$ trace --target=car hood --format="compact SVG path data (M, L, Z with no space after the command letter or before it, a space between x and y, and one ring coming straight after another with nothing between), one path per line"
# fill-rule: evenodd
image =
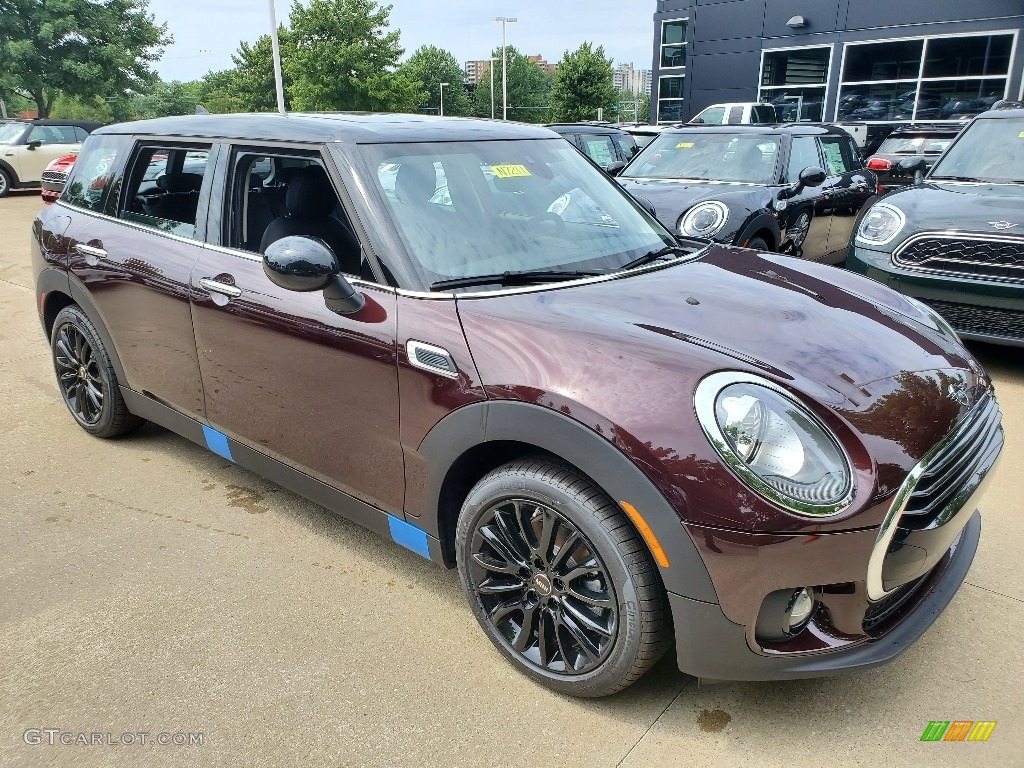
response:
M814 405L838 434L847 434L873 472L877 495L892 491L929 449L940 441L989 386L982 370L957 340L945 333L924 309L876 282L833 268L736 248L714 246L696 260L617 280L487 298L459 299L459 313L484 387L490 397L531 401L572 416L623 446L672 501L674 488L701 474L695 468L652 469L666 464L665 457L708 456L710 451L693 413L693 392L701 379L718 370L744 370L775 381ZM714 504L715 513L732 525L746 525L739 507ZM763 531L806 523L760 520ZM674 481L656 477L660 473L674 474Z
M909 187L884 198L885 202L902 210L907 220L903 235L885 247L895 249L907 237L922 232L951 230L987 234L1003 234L1024 236L1024 184L976 184L930 181L919 187ZM994 222L1005 222L1015 226L996 228Z
M671 231L676 232L680 216L695 204L707 200L720 200L728 204L738 204L748 211L769 206L772 199L772 188L762 185L734 183L696 182L638 178L617 178L620 185L630 194L644 197L654 205L658 220Z

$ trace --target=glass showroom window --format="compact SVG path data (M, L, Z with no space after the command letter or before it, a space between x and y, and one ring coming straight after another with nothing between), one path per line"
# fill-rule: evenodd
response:
M658 119L658 123L667 122L684 122L684 86L685 76L664 76L659 78Z
M791 122L802 120L818 121L822 120L825 102L832 47L828 46L763 51L762 58L759 97L761 101L771 103L775 106L781 120Z
M900 121L925 120L960 120L984 111L1006 95L1007 76L1015 33L1004 33L915 39L874 43L850 43L845 46L840 90L836 113L837 119Z
M664 21L662 25L661 56L660 68L677 68L685 66L686 50L686 36L688 20L680 19L681 20Z

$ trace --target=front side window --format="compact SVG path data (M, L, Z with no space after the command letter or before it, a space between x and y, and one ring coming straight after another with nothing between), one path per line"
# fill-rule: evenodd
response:
M720 124L724 123L725 107L708 107L690 121L696 124Z
M790 156L787 168L787 181L791 183L797 182L802 171L811 167L821 167L822 163L816 141L813 137L804 136L792 138Z
M854 165L850 150L849 143L838 136L824 136L819 139L826 164L826 170L829 175L838 175L854 170Z
M26 123L16 122L11 122L0 126L0 145L9 145L18 141L25 131L26 127Z
M392 222L393 230L382 235L396 241L408 254L416 280L429 287L450 280L535 271L611 271L649 252L674 243L669 234L635 204L623 190L562 139L503 141L362 145L358 149L370 189L375 192L376 206L368 215Z
M188 238L197 239L196 225L202 185L208 169L209 146L145 146L140 148L131 165L130 175L118 213L119 218L162 232Z
M582 135L580 138L585 153L600 166L605 167L616 161L614 146L610 137L597 135Z
M93 135L84 143L77 159L70 172L69 177L60 198L61 202L96 212L104 212L108 201L116 200L121 178L115 171L129 141L128 137L113 135Z
M661 68L685 67L686 51L686 37L688 21L684 19L663 22L662 29L661 54Z
M741 135L695 130L690 132L673 132L663 134L650 144L623 173L622 177L729 181L762 184L774 183L779 141L777 136L754 134Z
M1024 184L1024 119L1018 118L979 119L967 128L963 134L936 163L929 178L1004 183Z
M29 134L27 141L30 142L37 141L43 144L72 144L77 143L74 126L35 126Z

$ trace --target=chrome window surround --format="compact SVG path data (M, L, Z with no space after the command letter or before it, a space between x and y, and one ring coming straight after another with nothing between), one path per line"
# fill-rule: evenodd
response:
M994 391L990 388L945 438L936 445L911 471L897 492L881 525L868 563L866 587L869 601L878 601L898 590L903 584L886 591L883 585L883 572L884 562L899 522L919 482L931 464L948 446L961 438L981 415L994 397ZM991 465L979 479L976 487L962 506L961 510L975 504L999 459Z
M829 428L806 406L792 393L768 380L754 374L734 371L725 371L709 375L700 382L695 391L694 402L696 416L707 438L728 467L752 490L772 503L788 511L804 517L816 518L829 517L840 513L850 505L855 495L855 484L851 461L845 449ZM846 495L838 502L822 505L803 503L784 495L769 485L747 466L732 450L718 423L715 413L717 399L722 390L731 385L744 383L750 384L764 388L782 397L799 409L801 413L809 419L831 440L843 459L849 481Z

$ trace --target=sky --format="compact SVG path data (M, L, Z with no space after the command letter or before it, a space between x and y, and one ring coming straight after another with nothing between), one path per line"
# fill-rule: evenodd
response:
M490 50L501 45L501 25L492 21L495 16L518 17L518 23L508 25L508 43L527 55L541 54L553 64L568 50L573 50L586 40L605 47L606 54L618 64L625 62L642 69L651 69L654 1L619 0L392 0L391 28L401 30L401 43L408 55L422 45L432 44L450 51L462 65L468 60L488 58ZM201 78L206 72L232 67L231 56L242 39L251 42L270 29L268 0L150 0L150 10L158 22L166 22L175 40L155 67L163 80L188 80ZM286 22L291 5L290 0L275 0L279 22Z

